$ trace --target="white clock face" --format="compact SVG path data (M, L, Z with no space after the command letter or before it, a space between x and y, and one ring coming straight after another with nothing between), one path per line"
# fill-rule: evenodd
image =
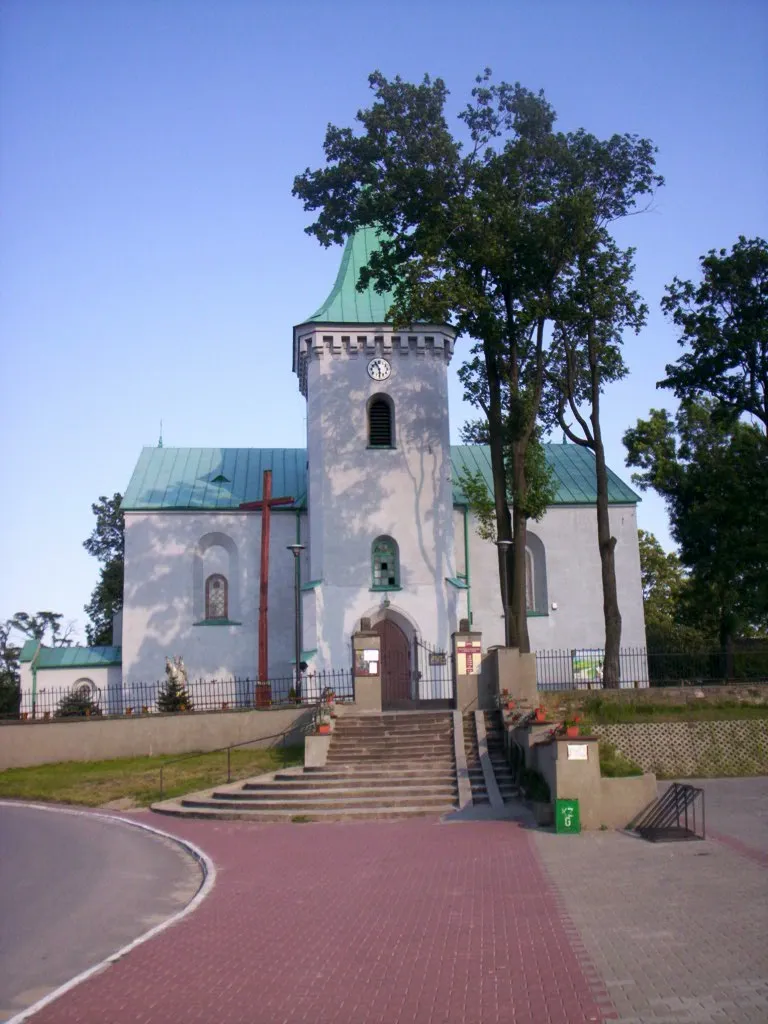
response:
M367 370L370 377L376 381L382 381L387 379L391 373L391 367L389 362L383 358L378 357L371 360L368 365Z

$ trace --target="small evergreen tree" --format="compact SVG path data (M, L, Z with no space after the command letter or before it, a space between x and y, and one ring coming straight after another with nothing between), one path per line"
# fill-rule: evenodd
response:
M193 704L187 688L187 675L181 658L177 657L174 661L166 658L166 679L157 696L157 704L159 712L181 712L193 710Z
M102 713L98 703L98 698L93 695L88 687L82 686L63 696L59 702L54 714L54 718L98 716Z

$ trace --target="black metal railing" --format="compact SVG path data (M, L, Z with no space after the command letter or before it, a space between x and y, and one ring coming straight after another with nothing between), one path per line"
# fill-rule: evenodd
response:
M451 655L445 649L433 645L421 638L416 638L416 645L418 690L417 695L421 700L452 700L454 696L454 675Z
M737 651L662 652L640 647L620 649L620 684L621 688L677 686L695 686L768 682L768 648ZM595 649L567 649L536 652L538 690L599 689L603 688L603 651Z
M265 709L284 706L314 706L332 695L335 702L342 703L354 701L354 680L351 668L310 673L303 676L298 693L294 676L279 677L263 682L250 678L196 679L186 683L187 704L172 709L177 711L199 712ZM0 718L27 721L55 721L122 716L139 716L160 713L159 696L164 688L161 681L149 682L132 682L108 688L91 688L86 695L81 688L39 687L34 693L30 690L20 691L18 710L6 711Z
M641 813L629 826L643 838L654 842L663 841L680 841L705 838L705 799L703 790L690 784L672 783L666 792Z

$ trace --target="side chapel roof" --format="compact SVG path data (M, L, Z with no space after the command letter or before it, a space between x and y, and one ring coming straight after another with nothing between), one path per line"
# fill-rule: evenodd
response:
M237 509L241 503L261 500L262 494L263 470L272 469L272 493L274 497L288 496L294 499L293 505L278 506L275 511L306 508L307 482L307 454L305 449L199 448L146 447L142 452L125 494L122 507L125 511L220 510ZM594 505L596 501L596 478L594 456L589 450L576 444L544 444L547 461L553 470L557 487L554 506ZM462 469L480 473L491 492L492 480L489 449L485 446L451 446L454 504L467 504L458 481ZM622 505L638 503L640 497L609 468L609 503Z

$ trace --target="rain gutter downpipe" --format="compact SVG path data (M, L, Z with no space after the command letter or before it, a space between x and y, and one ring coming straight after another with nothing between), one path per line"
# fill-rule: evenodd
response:
M467 616L469 623L470 631L472 627L471 592L470 558L469 545L468 506L464 504L463 509L464 539L465 575L464 573L467 589Z

